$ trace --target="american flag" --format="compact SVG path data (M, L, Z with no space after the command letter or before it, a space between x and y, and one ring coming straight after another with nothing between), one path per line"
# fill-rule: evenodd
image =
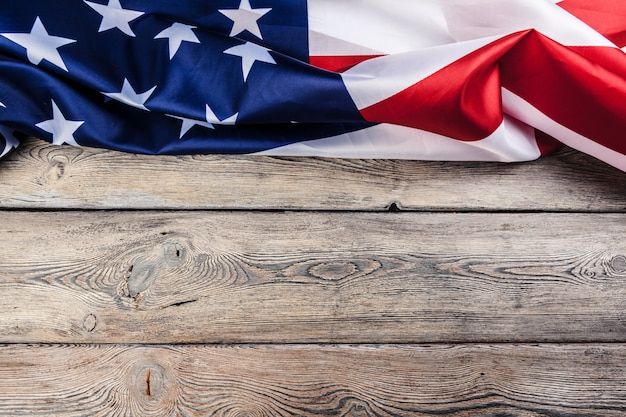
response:
M152 154L230 153L412 159L517 161L532 160L564 143L626 171L626 53L626 3L621 0L285 0L189 0L182 2L163 0L31 0L19 2L0 0L0 155L18 146L22 135L38 136L55 144L81 145Z

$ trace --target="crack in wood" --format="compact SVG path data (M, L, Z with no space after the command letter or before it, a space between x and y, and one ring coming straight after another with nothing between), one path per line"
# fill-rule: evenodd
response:
M147 370L146 379L146 390L145 392L148 397L151 397L151 385L150 381L151 375L151 370L149 369Z
M198 301L198 299L192 299L194 300L189 300L173 303L166 306L162 307L162 309L166 309L166 308L183 306L184 305L194 303Z

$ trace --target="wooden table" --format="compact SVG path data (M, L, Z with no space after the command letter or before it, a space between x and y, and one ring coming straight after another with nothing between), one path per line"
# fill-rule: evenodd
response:
M56 147L31 139L0 165L0 415L91 416L502 416L626 416L626 175L574 151L564 150L534 163L511 164L220 156L141 156L86 148Z

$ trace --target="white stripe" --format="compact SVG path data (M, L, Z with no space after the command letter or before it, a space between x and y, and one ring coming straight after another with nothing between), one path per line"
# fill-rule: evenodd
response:
M535 127L552 136L568 146L595 157L623 171L626 171L626 155L619 153L577 133L562 125L553 120L519 96L506 89L502 89L503 110L508 114L519 119L526 123Z
M295 143L257 153L259 155L290 156L317 156L366 159L375 158L429 160L455 161L463 160L512 162L534 160L541 155L534 137L534 129L506 115L503 123L493 134L482 140L467 142L460 141L425 131L396 125L382 124L365 129L328 138Z
M442 2L429 0L308 0L308 13L310 37L310 56L373 54L372 52L382 54L398 53L416 49L456 42L447 31L447 23L443 15Z
M475 50L496 40L499 38L484 38L476 40L456 43L371 59L361 63L341 74L347 89L358 109L362 109L386 99L404 90ZM414 104L419 106L419 102Z
M499 37L522 30L534 29L566 46L614 46L611 42L556 4L553 0L334 0L308 0L309 29L310 33L310 56L326 56L372 54L374 50L381 54L392 54L486 37Z
M566 46L615 46L610 41L551 0L439 0L447 6L445 14L453 37L459 40L470 39L478 37L502 35L527 29L534 29L546 36Z
M319 32L309 31L308 35L310 48L309 52L311 56L360 56L382 55L387 54L363 45L339 38L330 36Z

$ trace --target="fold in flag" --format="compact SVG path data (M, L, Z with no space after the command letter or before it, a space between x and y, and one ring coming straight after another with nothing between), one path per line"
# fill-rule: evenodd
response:
M190 0L183 2L152 0L32 0L21 2L0 1L0 155L18 146L22 135L38 136L57 144L81 145L152 154L230 153L445 160L531 161L563 143L626 171L626 55L621 48L626 46L626 3L622 0L299 0Z

